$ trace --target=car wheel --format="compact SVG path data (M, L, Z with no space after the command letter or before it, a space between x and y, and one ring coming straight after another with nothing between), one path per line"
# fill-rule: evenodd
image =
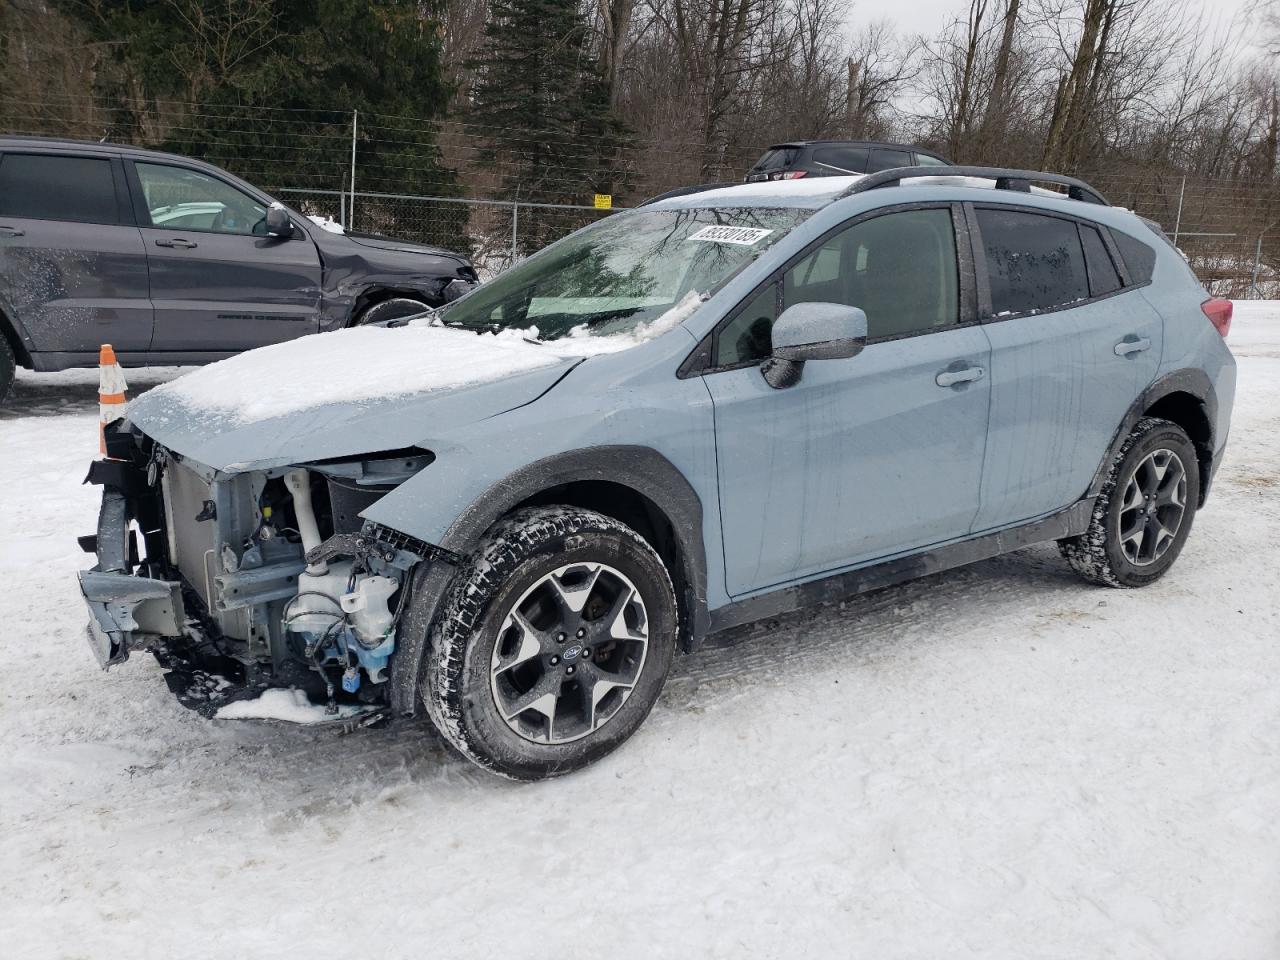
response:
M1199 499L1199 471L1196 450L1184 430L1170 421L1146 417L1137 424L1118 452L1095 505L1088 530L1084 534L1059 541L1060 551L1074 569L1092 583L1116 587L1141 587L1157 580L1172 566L1188 538Z
M395 297L375 304L367 308L357 318L356 325L360 326L386 322L430 311L431 307L423 301L411 298L401 297Z
M0 331L0 403L4 400L13 383L16 373L16 359L12 348L4 334Z
M439 732L463 755L487 769L517 780L536 780L571 772L609 753L632 735L656 703L674 656L678 619L674 592L666 568L655 550L631 528L599 513L573 507L555 506L519 510L498 524L455 581L434 626L422 698Z

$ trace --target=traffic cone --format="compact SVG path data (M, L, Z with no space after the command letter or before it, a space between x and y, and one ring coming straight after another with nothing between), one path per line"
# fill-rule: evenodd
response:
M100 416L100 452L105 458L106 452L104 425L124 417L127 403L127 383L111 344L103 344L100 348L100 379L99 394Z

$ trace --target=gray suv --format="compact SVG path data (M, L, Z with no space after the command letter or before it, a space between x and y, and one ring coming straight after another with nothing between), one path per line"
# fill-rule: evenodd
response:
M1068 563L1092 584L1139 588L1163 576L1179 556L1225 452L1236 370L1225 341L1232 304L1208 297L1178 252L1144 221L1070 178L1019 171L925 167L857 177L742 185L673 198L612 216L559 241L432 316L397 327L358 328L246 353L145 392L105 438L112 460L95 462L89 478L105 487L97 533L83 539L98 563L81 574L93 649L106 666L142 648L155 652L183 701L216 716L272 716L271 700L308 693L322 717L380 710L395 718L425 712L455 749L490 770L524 780L568 772L622 744L653 708L677 650L694 651L712 632L1054 540ZM1036 180L1062 186L1061 194L1031 188Z
M220 169L192 159L109 144L0 137L0 400L9 388L16 364L42 372L97 363L99 344L111 343L124 364L203 364L251 348L370 320L383 320L447 303L475 285L476 273L463 255L425 246L342 232L341 227L312 221Z

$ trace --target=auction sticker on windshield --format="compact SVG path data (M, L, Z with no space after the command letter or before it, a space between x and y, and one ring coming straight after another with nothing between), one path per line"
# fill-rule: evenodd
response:
M770 229L726 226L706 226L692 235L688 239L693 240L744 245L753 245L774 231Z

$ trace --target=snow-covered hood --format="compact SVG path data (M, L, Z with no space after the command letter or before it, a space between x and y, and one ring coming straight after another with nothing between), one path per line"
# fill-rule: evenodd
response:
M419 444L439 429L479 421L534 401L587 355L620 345L591 343L592 338L534 343L512 330L496 336L431 326L397 328L365 327L313 335L252 351L196 370L144 393L131 403L127 419L169 450L221 471L240 472L403 448Z

